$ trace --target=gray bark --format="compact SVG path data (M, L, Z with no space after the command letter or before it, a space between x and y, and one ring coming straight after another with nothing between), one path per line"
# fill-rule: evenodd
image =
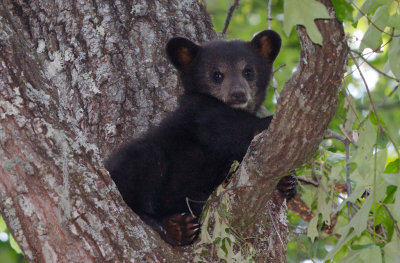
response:
M32 262L92 262L96 261L129 262L188 262L194 257L190 248L176 250L167 245L126 206L102 164L103 160L119 145L144 131L175 107L177 97L181 90L178 86L176 73L166 61L164 50L165 42L172 36L184 36L200 42L215 38L210 19L200 1L80 1L68 0L45 1L1 0L0 8L0 210L10 230L20 245L27 259ZM233 225L243 236L262 237L251 241L257 253L256 262L283 262L288 229L277 217L282 215L283 200L276 195L271 199L274 186L279 177L308 159L318 145L335 109L337 90L343 71L347 49L341 25L333 18L330 22L319 21L318 25L324 38L324 47L311 44L302 28L299 33L303 48L298 71L286 85L278 103L276 115L270 129L256 138L231 184L229 194L233 207ZM274 217L278 225L271 224L270 215Z

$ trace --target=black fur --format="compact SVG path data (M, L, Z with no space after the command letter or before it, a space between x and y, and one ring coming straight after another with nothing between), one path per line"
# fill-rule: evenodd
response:
M264 31L256 36L252 42L234 41L218 41L199 46L184 38L172 38L167 46L167 54L170 60L179 71L185 92L180 98L178 108L158 125L142 136L120 149L106 162L106 166L126 202L145 222L153 227L169 243L175 245L183 245L191 243L198 232L198 224L189 213L186 200L206 201L210 194L224 179L233 161L241 161L254 135L268 127L272 117L258 118L254 115L265 98L265 91L272 69L272 63L279 51L280 45L279 35L272 31ZM200 214L204 203L190 202L190 207L197 218Z

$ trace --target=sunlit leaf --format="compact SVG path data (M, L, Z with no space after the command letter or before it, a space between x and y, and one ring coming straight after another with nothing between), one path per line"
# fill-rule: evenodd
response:
M17 253L22 254L22 250L20 248L18 244L15 240L11 234L9 236L10 245Z
M381 5L390 5L392 1L393 0L366 0L360 8L361 12L357 12L357 13L354 19L354 22L357 22L362 16L363 18L363 14L367 14L374 10L377 7Z
M351 246L351 249L356 250L360 250L368 248L372 246L374 244L370 243L368 244L355 244Z
M384 30L387 24L389 19L388 6L386 5L378 8L373 17L372 20L373 23L370 24L361 42L360 47L360 51L363 51L366 47L370 48L374 50L378 49L381 42L382 31ZM378 27L380 30L376 29Z
M400 170L400 161L398 157L396 160L392 161L385 167L385 171L383 172L391 174L396 173Z
M7 227L1 215L0 216L0 233L5 231L7 228Z
M283 28L286 35L289 36L292 30L293 26L297 25L301 25L305 26L308 34L310 38L314 43L318 44L322 44L322 36L319 31L314 21L316 19L329 19L330 17L326 7L322 4L314 0L302 0L300 5L298 0L284 0L284 15Z

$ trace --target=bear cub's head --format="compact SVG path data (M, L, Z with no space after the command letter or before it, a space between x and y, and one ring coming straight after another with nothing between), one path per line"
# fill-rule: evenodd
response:
M275 31L267 30L257 34L250 42L246 42L238 40L226 41L212 41L200 46L185 38L177 37L171 39L166 46L166 53L171 63L178 69L184 88L185 92L198 92L213 96L234 108L240 108L255 113L264 101L266 93L266 87L270 79L272 69L272 65L279 52L281 45L281 38Z

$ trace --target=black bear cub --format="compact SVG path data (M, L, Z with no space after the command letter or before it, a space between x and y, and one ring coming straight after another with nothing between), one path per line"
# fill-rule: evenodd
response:
M202 211L202 206L212 192L225 178L233 161L241 161L254 135L268 127L273 117L259 118L255 116L265 98L266 87L269 81L272 69L272 64L279 52L281 44L280 36L275 31L267 30L256 35L251 42L235 41L216 41L200 46L187 39L178 37L170 39L165 51L172 64L178 69L185 93L180 97L178 108L158 125L139 138L120 149L106 162L106 166L126 202L145 222L151 226L171 245L186 245L192 243L199 231L199 225L196 218L191 215L188 205L197 219Z

